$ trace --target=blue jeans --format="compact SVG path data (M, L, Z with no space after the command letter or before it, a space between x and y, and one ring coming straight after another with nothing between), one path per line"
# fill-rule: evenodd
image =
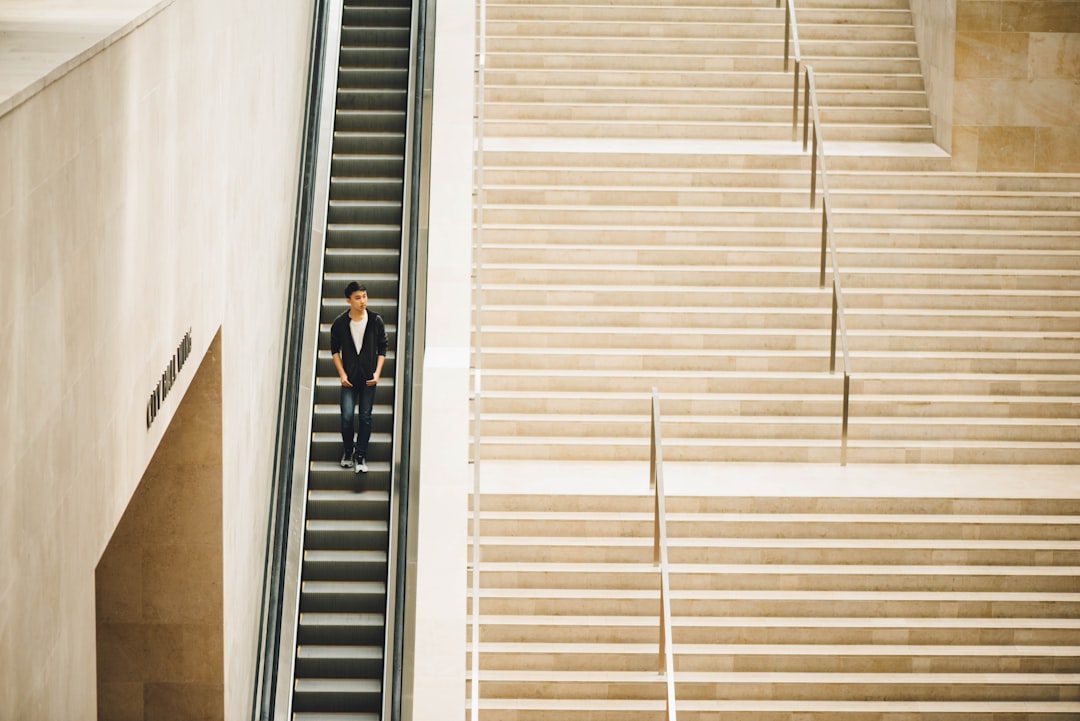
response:
M346 453L353 449L357 458L366 458L372 427L372 414L376 390L377 386L365 386L351 387L342 386L340 395L341 431L344 449ZM356 434L354 444L354 411L359 406L359 428Z

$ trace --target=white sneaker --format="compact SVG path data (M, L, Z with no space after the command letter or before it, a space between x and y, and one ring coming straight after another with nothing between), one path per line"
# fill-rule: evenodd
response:
M366 464L366 459L363 457L358 457L355 466L354 472L358 474L361 473L368 473L368 467Z
M341 459L340 464L342 468L352 468L354 465L353 456L351 451L345 451Z

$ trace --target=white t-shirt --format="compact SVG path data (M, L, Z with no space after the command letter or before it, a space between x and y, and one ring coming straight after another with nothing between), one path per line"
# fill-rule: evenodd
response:
M357 321L350 319L350 329L351 333L357 353L361 352L364 336L368 322L368 316L366 310L362 319Z

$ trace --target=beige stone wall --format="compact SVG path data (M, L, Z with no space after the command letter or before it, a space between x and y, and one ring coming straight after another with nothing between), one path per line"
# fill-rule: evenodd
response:
M273 458L283 325L312 3L283 0L177 0L152 18L0 117L0 396L0 629L0 717L8 721L93 719L96 707L94 570L206 350L220 327L222 356L224 706L227 719L249 715L262 576L268 487ZM194 352L149 432L145 423L146 400L187 329L191 329Z
M952 138L956 26L956 0L911 0L910 4L914 22L933 129L935 142L947 151L951 150Z
M403 691L404 717L419 720L448 718L447 709L461 709L466 686L466 618L467 578L461 571L467 565L468 499L473 484L468 423L447 423L447 419L467 419L470 411L471 307L473 149L474 145L474 62L476 45L474 7L467 3L439 3L436 7L431 152L424 363L420 378L422 397L420 458L418 492L411 507L415 532L409 570L416 587L411 599L415 625L405 653L407 687Z
M952 150L957 166L972 169L1005 171L1080 172L1080 3L1075 0L956 0L956 55Z

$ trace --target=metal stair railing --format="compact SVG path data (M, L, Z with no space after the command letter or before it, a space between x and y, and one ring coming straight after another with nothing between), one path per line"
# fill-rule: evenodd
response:
M653 386L651 406L650 461L650 488L653 492L654 506L654 565L658 566L660 573L659 672L666 679L665 721L676 721L675 671L673 650L670 581L666 524L666 499L664 487L662 441L660 418L660 405L658 389Z
M804 69L806 79L803 115L803 152L807 150L808 142L812 137L810 188L810 208L816 208L818 174L821 180L822 214L822 235L819 280L819 287L824 289L827 259L831 260L832 278L832 301L830 355L830 374L835 374L838 338L843 362L843 390L840 465L846 465L849 421L851 364L847 336L842 290L833 227L824 142L821 131L822 126L812 66L802 62L794 0L777 0L777 9L783 1L785 8L784 68L789 68L789 59L794 58L794 84L792 139L796 139L798 131L799 97L801 76L800 67Z

